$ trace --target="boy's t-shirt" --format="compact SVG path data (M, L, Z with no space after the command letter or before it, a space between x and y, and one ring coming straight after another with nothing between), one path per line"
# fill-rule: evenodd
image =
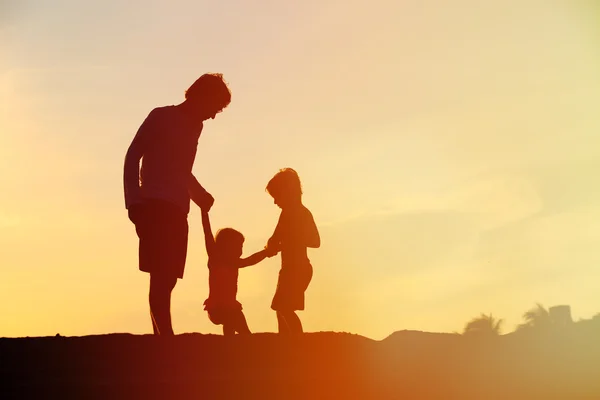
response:
M300 264L306 264L310 262L307 253L306 239L313 231L317 229L311 212L306 207L302 206L298 208L282 210L276 229L277 234L280 239L281 245L281 250L282 268Z

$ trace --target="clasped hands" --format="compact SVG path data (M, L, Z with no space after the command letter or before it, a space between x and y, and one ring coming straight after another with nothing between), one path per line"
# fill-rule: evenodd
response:
M268 240L267 244L264 249L265 249L267 257L272 257L276 255L281 250L280 247L280 243L276 242L274 238L272 237Z

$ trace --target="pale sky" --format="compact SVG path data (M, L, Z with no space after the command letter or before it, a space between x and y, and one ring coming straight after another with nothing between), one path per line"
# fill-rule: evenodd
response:
M309 253L315 271L301 318L307 331L345 331L380 339L397 330L461 331L467 321L483 312L505 319L505 331L510 331L537 301L546 306L570 304L575 318L588 318L600 311L600 117L600 51L599 8L590 0L507 0L487 3L477 0L264 1L158 1L0 0L0 336L81 335L116 332L151 333L147 302L148 276L137 269L137 238L123 206L122 179L123 157L139 125L153 107L181 103L185 89L203 72L222 72L232 91L232 104L204 127L193 172L216 199L212 215L214 229L229 225L246 234L245 254L260 250L274 228L279 211L263 188L279 167L295 167L304 183L304 201L314 215L321 232L322 247ZM208 294L206 258L198 208L192 207L187 271L173 293L173 314L175 332L221 333L208 319L201 305ZM279 257L241 271L238 296L253 332L276 331L276 320L270 304L277 280Z

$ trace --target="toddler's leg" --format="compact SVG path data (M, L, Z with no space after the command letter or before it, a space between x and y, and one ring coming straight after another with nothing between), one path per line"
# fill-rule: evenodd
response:
M244 315L242 311L238 310L239 311L232 311L228 313L223 324L223 332L225 336L235 335L236 332L243 335L251 334Z
M241 310L235 312L233 316L235 329L239 334L247 335L251 334L251 330L250 332L245 316Z
M235 328L231 322L228 321L223 323L223 335L226 336L234 336L235 334Z

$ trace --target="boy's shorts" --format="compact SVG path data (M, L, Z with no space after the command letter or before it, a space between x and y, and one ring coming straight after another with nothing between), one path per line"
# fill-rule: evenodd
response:
M289 311L304 310L305 306L305 292L311 282L313 274L312 264L308 263L307 264L298 266L282 268L279 273L279 276L276 291L272 301L271 308L276 311Z
M156 273L183 278L187 253L188 237L188 226L187 215L175 205L165 201L152 199L145 202L143 210L135 225L137 234L139 238L139 270L153 274Z

